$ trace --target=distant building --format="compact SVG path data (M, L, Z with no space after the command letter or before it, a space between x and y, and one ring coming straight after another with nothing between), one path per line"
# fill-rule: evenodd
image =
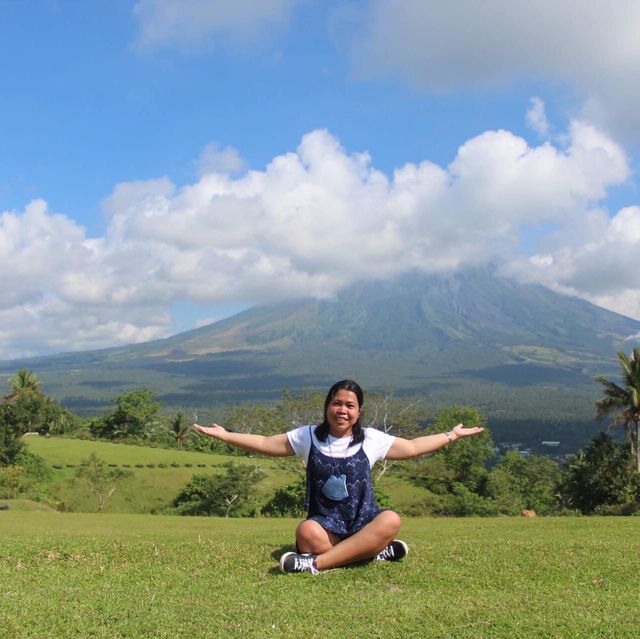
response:
M543 441L540 443L545 446L556 447L560 445L560 441Z

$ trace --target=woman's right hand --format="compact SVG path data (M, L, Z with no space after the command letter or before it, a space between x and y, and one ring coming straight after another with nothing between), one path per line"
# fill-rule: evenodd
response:
M213 422L209 427L202 426L194 422L193 427L194 429L208 436L214 437L218 439L223 439L225 433L227 432L225 428Z

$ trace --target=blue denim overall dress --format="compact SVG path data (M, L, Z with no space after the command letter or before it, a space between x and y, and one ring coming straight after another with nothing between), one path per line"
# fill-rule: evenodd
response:
M371 521L382 511L377 507L371 479L370 463L361 443L355 454L342 458L335 458L321 453L315 445L310 431L311 443L306 470L306 506L308 518L316 521L327 530L339 536L345 537L355 533ZM345 475L348 495L343 499L336 501L324 495L321 489L330 476Z

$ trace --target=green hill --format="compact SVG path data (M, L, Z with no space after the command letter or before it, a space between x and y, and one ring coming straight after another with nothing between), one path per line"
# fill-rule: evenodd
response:
M26 437L28 450L40 456L53 471L49 491L63 504L62 508L82 512L94 512L97 507L97 499L87 491L72 487L69 483L80 463L94 453L111 466L131 470L134 474L132 479L123 483L106 502L105 512L150 513L159 512L166 508L177 494L190 480L194 474L212 474L220 471L223 464L231 460L240 464L261 465L267 476L256 487L260 499L266 500L279 487L290 481L293 475L278 467L277 462L270 459L228 456L114 443L51 437Z

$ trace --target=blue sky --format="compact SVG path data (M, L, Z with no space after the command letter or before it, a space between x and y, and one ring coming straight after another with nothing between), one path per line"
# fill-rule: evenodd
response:
M349 3L314 0L92 0L0 0L0 256L4 294L0 304L0 358L104 347L161 337L218 319L248 305L303 295L330 296L356 280L388 277L413 269L437 273L491 261L511 276L540 283L640 319L640 196L637 179L640 120L640 4L622 0L612 10L596 0L533 3L503 0L443 3L424 0L363 0Z

